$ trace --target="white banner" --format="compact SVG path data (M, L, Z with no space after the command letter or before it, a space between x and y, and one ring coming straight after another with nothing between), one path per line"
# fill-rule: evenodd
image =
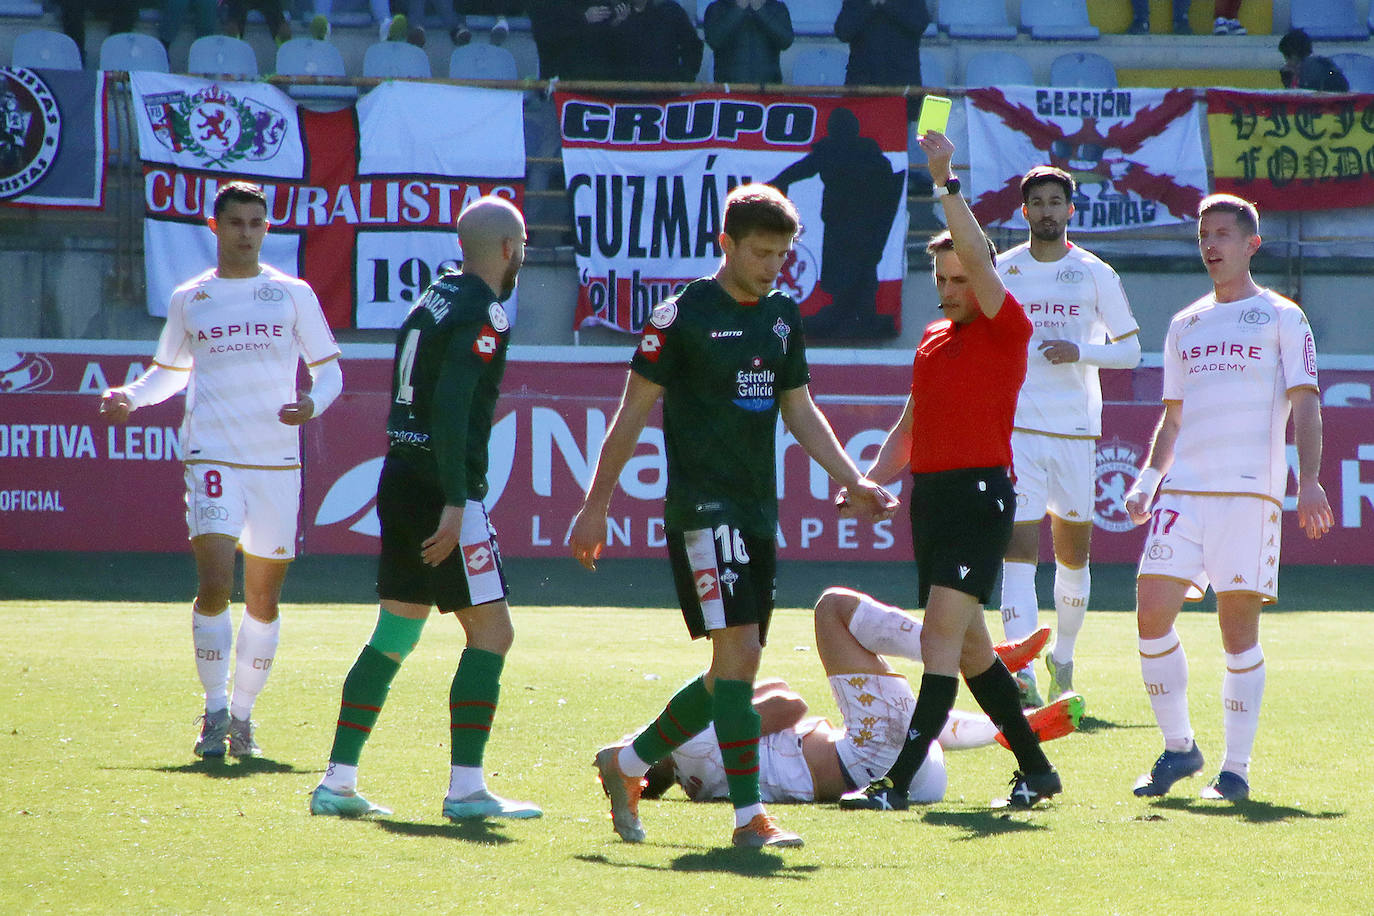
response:
M981 223L1026 229L1018 181L1031 166L1049 164L1068 171L1078 183L1072 231L1106 231L1192 222L1208 184L1201 136L1199 111L1191 90L1010 87L969 90L966 97L973 209Z
M149 313L163 316L173 288L215 263L214 237L204 225L220 183L242 177L264 185L272 226L262 250L262 261L311 282L333 327L396 327L439 269L461 262L453 223L464 205L481 194L498 193L522 204L525 165L522 96L518 92L402 82L385 83L343 110L327 112L299 108L291 98L267 83L216 83L170 74L134 73L132 78L141 154L145 164L145 253Z

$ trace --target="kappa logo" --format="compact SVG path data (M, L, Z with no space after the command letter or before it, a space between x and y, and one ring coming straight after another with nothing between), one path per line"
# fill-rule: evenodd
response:
M1011 276L1019 276L1022 272L1017 265L1012 265L1006 270L1006 275Z
M159 143L174 153L191 155L202 165L227 169L237 162L257 162L271 159L276 156L287 134L287 118L274 108L252 97L240 97L220 86L213 84L192 94L176 91L146 96L144 100L145 113L154 134Z
M0 70L0 199L8 199L24 194L36 185L48 174L60 151L62 131L61 108L54 94L37 72L27 69L6 69Z
M708 570L697 572L695 581L697 593L700 602L716 601L720 599L719 582L714 573Z
M494 567L493 553L487 542L463 546L464 561L469 573L475 575L490 571Z
M203 289L197 291L195 295L192 298L191 302L197 302L211 299L210 293Z
M1232 584L1245 584L1246 582L1245 577L1240 574L1236 574L1231 581Z
M279 546L274 549L273 554L275 556L287 556L287 549L283 546Z

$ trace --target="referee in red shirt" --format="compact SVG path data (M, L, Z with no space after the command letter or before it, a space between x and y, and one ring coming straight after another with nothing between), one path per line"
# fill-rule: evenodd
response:
M994 653L981 606L989 600L1013 527L1015 500L1010 474L1012 425L1019 390L1025 377L1032 326L1019 302L1005 289L995 268L996 250L976 222L950 169L954 146L946 136L932 131L920 139L950 229L929 241L943 319L928 326L914 356L911 392L901 418L889 433L867 477L879 483L891 482L909 465L913 476L909 501L920 601L925 610L921 640L924 671L905 743L888 773L842 798L839 806L850 809L906 810L908 786L953 707L961 671L974 698L1003 733L1018 761L1009 797L1000 803L1026 808L1061 791L1061 782L1023 716L1014 679Z

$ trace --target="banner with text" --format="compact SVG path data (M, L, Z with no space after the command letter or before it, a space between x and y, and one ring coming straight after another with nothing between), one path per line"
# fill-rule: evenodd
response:
M340 111L322 112L301 108L279 89L265 83L220 83L169 74L135 73L131 76L145 187L145 257L149 313L164 316L172 290L215 263L215 239L205 224L219 184L239 177L259 182L268 193L271 228L262 250L262 260L311 283L333 328L396 327L437 271L461 260L453 224L462 207L477 196L495 192L522 204L525 168L522 97L518 92L405 82L385 82Z
M557 100L566 184L573 201L576 258L580 281L574 328L597 323L632 333L640 332L652 306L696 278L713 274L719 266L723 200L733 186L752 181L770 183L789 195L800 212L803 229L776 283L802 306L808 337L891 337L900 331L902 281L905 274L907 135L903 98L786 98L728 94L625 98L583 97L558 92Z
M37 207L98 208L103 205L105 129L104 71L36 70L0 67L0 201L15 205Z
M1242 196L1267 210L1308 210L1368 206L1374 202L1374 95L1335 95L1300 92L1276 93L1210 90L1206 93L1215 190Z
M966 94L969 142L966 158L971 164L972 208L981 223L1025 229L1019 181L1031 166L1049 164L1071 173L1078 185L1070 227L1074 231L1106 231L1176 224L1195 220L1197 203L1206 195L1207 177L1197 107L1191 90L1010 87L971 89Z
M0 550L179 551L187 549L179 427L182 398L136 412L127 426L110 426L97 416L98 392L138 376L152 356L142 356L76 352L0 352ZM504 554L522 557L567 557L565 539L619 398L625 365L545 361L516 351L509 365L491 442L488 504ZM345 393L322 417L306 424L301 542L308 554L371 554L377 550L376 484L384 452L390 359L344 357ZM1283 558L1289 564L1374 564L1374 372L1323 372L1324 456L1322 478L1336 515L1336 528L1320 541L1309 541L1297 527L1293 496L1286 507ZM877 525L838 517L830 501L835 486L780 425L778 432L780 518L778 548L783 559L910 561L910 532L905 508L895 520ZM1122 500L1144 455L1161 407L1157 403L1107 404L1097 452L1094 560L1132 563L1139 557L1144 531L1129 524ZM812 364L814 386L841 442L862 467L872 459L902 406L910 370L903 366ZM611 505L606 560L663 555L666 465L660 421L656 414L645 428ZM1289 446L1289 465L1296 472L1296 449Z

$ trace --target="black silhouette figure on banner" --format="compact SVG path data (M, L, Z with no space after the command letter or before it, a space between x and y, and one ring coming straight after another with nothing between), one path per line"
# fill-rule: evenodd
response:
M810 152L767 182L786 194L791 184L819 175L823 185L821 214L824 230L819 287L832 298L830 303L804 319L807 338L847 339L889 337L898 333L894 316L877 313L878 266L901 201L905 171L894 169L875 140L860 135L860 120L851 110L842 107L834 109L827 119L826 135L815 141Z

